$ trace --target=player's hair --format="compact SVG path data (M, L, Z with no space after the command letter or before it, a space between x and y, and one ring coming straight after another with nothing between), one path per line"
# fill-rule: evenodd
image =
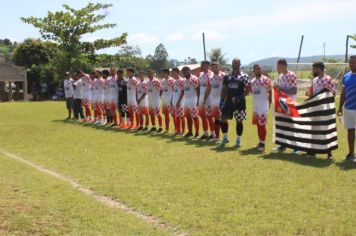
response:
M117 73L123 73L124 72L123 69L119 69L118 68Z
M219 66L219 63L217 62L213 62L212 61L211 66Z
M146 72L150 73L148 72L155 74L155 71L152 69L150 69Z
M201 65L210 65L210 61L206 60L203 60L201 63Z
M240 58L236 57L231 61L234 62L232 61L237 61L241 62Z
M102 75L103 74L107 76L111 75L110 74L110 72L106 69L102 71Z
M254 64L253 67L254 70L256 68L254 67L260 66L261 68L261 65L259 64Z
M70 76L71 75L70 72L66 71L68 72L65 72L65 76Z
M356 59L356 55L351 55L349 59Z
M127 70L126 68L127 72L130 72L134 73L136 71L132 68L127 68Z
M190 68L188 66L184 66L182 69L182 71L190 71Z
M277 66L279 64L287 66L288 64L286 60L287 59L279 59L277 62Z
M164 72L169 73L169 69L168 68L164 68L160 71Z
M179 68L178 67L174 67L173 69L172 67L172 71L179 72L180 72Z
M313 63L312 67L314 68L318 68L322 70L323 72L325 68L325 66L323 62L316 62L314 63Z

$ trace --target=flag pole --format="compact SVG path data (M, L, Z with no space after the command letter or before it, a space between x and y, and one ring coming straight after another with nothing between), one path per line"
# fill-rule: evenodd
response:
M204 58L205 61L206 59L206 50L205 39L205 35L203 31L202 35L203 43Z

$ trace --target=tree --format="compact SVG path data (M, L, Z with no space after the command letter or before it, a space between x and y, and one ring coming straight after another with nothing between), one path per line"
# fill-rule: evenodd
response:
M33 83L39 85L41 81L46 81L49 86L50 91L54 91L55 86L56 86L59 79L57 72L57 68L53 62L58 56L59 50L58 44L51 42L44 42L38 39L32 39L30 38L19 44L14 50L13 55L13 61L16 65L26 67L27 69L27 73L29 90L31 93L31 88Z
M160 71L159 72L164 68L170 67L169 66L168 57L168 53L165 47L161 42L155 49L154 55L148 55L146 58L150 63L151 68L156 71Z
M46 40L50 40L58 43L60 48L64 52L60 55L64 58L59 60L62 64L63 70L71 70L80 69L88 63L94 63L96 59L95 54L95 50L103 49L110 47L119 46L126 43L127 33L123 33L121 36L111 39L98 39L93 42L86 42L80 41L83 35L95 32L102 29L107 29L116 27L116 24L109 23L103 24L97 24L106 17L106 14L99 14L98 11L112 7L112 4L90 3L85 7L77 10L72 8L65 4L63 6L64 10L55 12L48 12L46 17L42 18L30 17L22 17L21 20L26 23L31 24L35 27L39 28L42 38Z
M355 42L356 40L356 34L352 36L351 37ZM356 48L356 45L351 45L352 48Z
M221 65L223 66L227 64L226 53L223 53L222 49L220 48L212 48L208 54L209 57L211 62L217 62Z
M185 64L197 64L198 62L196 58L187 57L184 61Z

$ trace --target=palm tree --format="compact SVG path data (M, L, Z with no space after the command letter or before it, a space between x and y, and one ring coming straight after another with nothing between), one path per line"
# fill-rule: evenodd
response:
M212 48L208 54L209 57L211 62L217 62L221 65L225 65L227 64L226 53L223 53L222 49L220 48Z

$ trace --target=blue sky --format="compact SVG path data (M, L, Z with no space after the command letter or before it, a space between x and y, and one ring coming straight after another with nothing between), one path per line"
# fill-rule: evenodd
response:
M345 50L345 39L347 34L356 34L356 21L355 14L356 0L317 0L309 1L305 0L293 1L289 0L281 1L274 0L264 1L250 0L246 1L232 0L152 0L148 1L130 0L105 0L96 2L112 3L114 6L107 11L108 16L105 21L119 24L117 28L99 31L94 34L86 35L84 39L89 41L98 38L108 38L120 35L123 32L128 32L129 36L128 40L129 44L140 46L144 56L153 52L155 47L161 42L165 45L171 58L182 60L188 56L203 60L201 33L205 31L206 37L207 50L213 47L221 47L229 59L240 57L244 65L254 60L273 56L296 57L301 35L305 35L304 46L302 56L319 55L323 54L323 43L326 42L326 54L343 54ZM85 6L89 1L80 0L74 1L52 0L12 0L2 2L2 11L0 23L1 32L0 37L20 41L28 37L41 37L37 29L20 21L20 16L45 16L48 11L57 11L64 2L75 8ZM105 52L114 53L118 50L114 48L105 50ZM356 53L353 48L349 53Z

